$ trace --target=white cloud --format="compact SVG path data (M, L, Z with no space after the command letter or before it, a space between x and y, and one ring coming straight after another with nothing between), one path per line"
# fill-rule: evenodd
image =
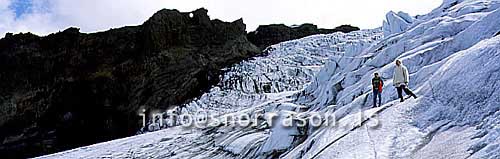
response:
M190 11L203 6L201 5L194 5L188 6L187 3L180 2L175 4L173 0L146 0L142 1L138 0L123 0L119 1L113 0L83 0L76 2L77 1L59 0L54 0L53 9L55 15L59 20L71 25L77 26L82 28L82 31L89 32L99 30L105 30L111 27L120 27L126 25L139 25L157 11L163 8L173 8L180 9L183 11ZM201 0L197 0L198 2L202 2Z
M40 2L44 0L38 1L34 1L33 5L32 10L29 14L24 14L21 16L16 18L14 11L9 8L9 7L13 0L0 0L0 17L2 17L0 20L0 33L2 37L7 32L31 32L41 34L46 34L54 31L57 27L55 22L50 13L45 10L43 5Z
M12 0L0 0L0 37L7 32L31 32L43 35L53 32L59 31L71 26L80 27L82 32L96 32L128 25L139 25L155 12L163 8L173 8L183 11L191 11L201 7L208 8L210 17L228 21L243 18L247 26L247 30L253 30L261 24L283 23L289 25L306 23L313 23L326 28L331 28L343 24L352 24L364 28L374 28L380 26L385 14L391 10L408 12L413 15L426 13L437 6L442 2L434 0L251 0L175 0L57 0L33 0L33 11L16 18L14 11L8 7Z

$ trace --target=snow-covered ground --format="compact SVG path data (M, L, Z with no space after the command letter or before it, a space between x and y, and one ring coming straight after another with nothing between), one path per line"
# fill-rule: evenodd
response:
M206 110L220 118L231 114L252 116L259 113L273 113L280 114L276 121L287 121L287 113L318 112L337 118L335 125L322 125L317 127L311 122L303 129L295 123L290 127L271 125L262 119L257 120L254 125L242 126L219 124L203 128L187 128L180 126L173 126L157 131L44 156L39 158L350 158L500 158L500 0L445 0L442 5L426 15L411 17L402 12L389 12L381 29L364 30L347 34L338 33L326 35L317 35L275 45L268 49L269 55L242 62L228 69L220 83L200 98L179 108L184 113ZM391 80L395 59L401 59L408 68L410 75L410 87L420 98L399 102ZM385 82L382 107L372 108L370 81L374 72L379 72Z

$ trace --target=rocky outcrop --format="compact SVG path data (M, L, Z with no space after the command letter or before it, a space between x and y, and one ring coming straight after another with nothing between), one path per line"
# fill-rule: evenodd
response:
M311 24L303 24L299 26L294 26L290 27L283 24L273 24L269 25L262 25L258 27L256 31L251 32L247 35L249 40L263 50L268 46L282 42L300 38L316 34L327 34L337 32L342 32L346 33L359 30L359 28L348 25L342 25L333 29L323 29L319 28L315 25Z
M42 37L28 33L15 35L11 34L0 40L0 133L0 156L8 158L30 157L130 135L134 134L143 123L137 111L144 109L165 109L172 106L182 104L200 95L212 85L218 82L221 69L260 53L259 49L248 41L246 37L245 25L241 19L230 23L217 20L210 20L205 9L200 9L187 13L182 13L176 10L160 10L142 25L119 28L103 32L87 34L82 33L76 28L70 28L61 32Z

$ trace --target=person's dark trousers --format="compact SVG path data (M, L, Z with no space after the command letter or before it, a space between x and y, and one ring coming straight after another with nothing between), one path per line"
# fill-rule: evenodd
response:
M404 90L405 94L412 96L412 97L416 98L416 96L411 90L406 87L406 85L402 85L399 87L395 87L397 88L398 96L401 100L402 102L404 99L402 93L403 89Z
M377 107L377 97L378 99L378 106L381 106L381 92L378 91L380 90L373 90L373 107Z

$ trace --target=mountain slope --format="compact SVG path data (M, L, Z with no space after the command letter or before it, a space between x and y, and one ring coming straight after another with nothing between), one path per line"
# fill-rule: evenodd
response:
M271 45L286 41L302 38L308 36L318 34L329 34L337 32L341 32L346 33L359 30L359 28L354 26L346 25L342 25L337 27L333 29L322 29L313 24L306 24L308 23L297 26L292 26L290 27L283 24L260 25L256 30L247 34L248 40L263 50L267 47Z
M205 9L182 13L176 10L160 10L143 24L139 26L124 27L103 32L86 34L82 33L76 28L70 28L64 31L41 37L29 33L13 35L9 34L0 41L0 130L0 155L7 157L31 157L36 155L45 154L132 135L141 127L140 117L136 113L141 109L166 109L179 104L183 104L200 95L218 82L218 76L224 72L219 70L262 52L246 39L245 25L241 19L233 22L223 22L219 20L210 20Z
M251 82L239 82L243 87L229 87L233 88L245 88L264 98L252 98L247 101L261 101L248 106L234 99L246 99L241 95L228 95L222 94L216 98L199 98L197 103L216 103L214 104L191 104L180 110L184 112L213 109L215 113L221 112L219 118L233 114L245 114L254 115L260 112L279 114L277 121L286 121L293 113L318 113L334 117L335 122L328 126L331 121L324 120L316 127L313 121L304 127L298 126L297 120L289 127L278 125L270 125L263 120L251 121L257 125L238 127L218 124L200 129L183 129L179 126L168 127L162 130L133 137L109 142L42 157L40 158L63 158L79 156L86 158L117 156L165 158L279 158L461 158L499 158L500 112L500 50L500 0L445 0L442 5L428 14L409 19L405 13L389 13L383 28L349 33L354 40L347 40L341 49L322 49L329 43L331 35L340 37L344 34L334 34L322 36L315 36L283 43L274 46L286 46L281 50L291 50L292 57L303 48L314 55L328 53L320 70L315 71L315 76L307 76L303 86L287 90L271 89L272 93L256 92ZM410 86L420 98L400 102L396 96L396 91L392 86L392 77L395 59L401 59L408 68L410 75ZM379 72L385 81L382 107L372 108L370 82L373 72ZM250 79L258 77L260 68L268 68L277 67L274 72L287 72L288 67L280 67L288 63L271 63L267 65L259 65L257 61L254 66L232 72L237 76L244 70L240 79ZM216 101L228 101L219 106ZM382 34L386 37L381 39L376 38ZM313 38L320 43L309 42ZM225 89L213 88L215 92ZM272 50L268 56L273 59Z
M281 104L294 100L290 97L297 92L304 89L329 58L342 55L345 51L367 47L382 36L380 30L365 30L346 34L338 33L326 35L317 35L282 43L269 47L265 56L253 58L226 69L226 73L222 76L220 82L207 93L190 103L181 106L173 110L185 113L195 113L201 110L221 117L225 116L245 114L253 114L260 111L272 112L276 109L288 106ZM76 149L52 155L46 157L64 158L69 157L96 158L105 156L122 157L134 157L145 158L149 157L164 158L205 158L209 157L222 158L232 158L236 157L249 158L272 155L272 152L261 154L258 149L270 135L270 128L264 124L255 127L219 126L200 129L184 129L180 126L170 127L174 122L164 119L165 125L151 124L145 129L151 130L165 129L132 137ZM124 146L125 147L115 149L116 144Z

